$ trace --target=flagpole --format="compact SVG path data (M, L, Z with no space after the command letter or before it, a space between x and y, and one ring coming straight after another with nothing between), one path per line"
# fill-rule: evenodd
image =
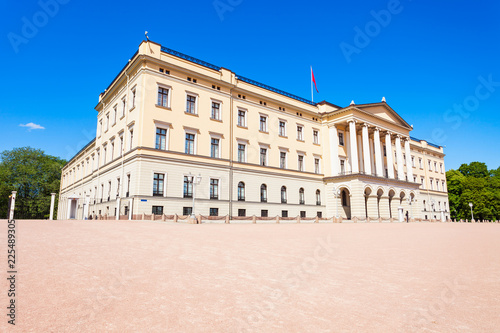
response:
M312 70L312 66L310 67L311 71L311 101L314 102L313 99L313 85Z

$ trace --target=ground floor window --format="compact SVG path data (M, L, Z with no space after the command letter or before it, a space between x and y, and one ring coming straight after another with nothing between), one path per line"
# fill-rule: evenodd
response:
M162 215L163 213L163 206L152 206L152 214L158 215Z
M282 210L281 215L283 217L288 217L288 211L286 210Z
M261 217L268 217L268 210L261 210Z
M183 215L191 215L192 213L192 207L183 207Z
M320 211L317 212L317 217L322 218L322 212Z
M218 216L219 214L219 209L217 208L210 208L209 213L210 216Z
M305 218L306 216L306 211L300 211L300 216L301 218Z
M246 209L238 209L238 216L241 217L245 217L246 215Z
M125 206L124 209L125 210L124 215L128 215L129 214L129 210L128 206Z

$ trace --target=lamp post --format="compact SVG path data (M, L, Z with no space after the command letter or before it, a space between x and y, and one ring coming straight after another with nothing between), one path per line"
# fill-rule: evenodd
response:
M338 209L338 200L337 200L340 196L340 189L336 189L338 188L336 187L333 188L334 195L336 200L335 199L336 205L336 218L340 217L339 216Z
M412 197L410 195L407 199L408 203L410 207L410 219L413 219L413 208L411 207L413 207L412 203L416 200Z
M188 177L191 181L193 185L192 202L192 210L191 217L194 218L195 218L195 200L196 186L201 180L202 178L200 173L198 176L191 174L191 171L188 175Z
M471 214L472 220L474 220L473 213L473 207L472 209L473 205L472 203L469 203L469 205L471 209Z

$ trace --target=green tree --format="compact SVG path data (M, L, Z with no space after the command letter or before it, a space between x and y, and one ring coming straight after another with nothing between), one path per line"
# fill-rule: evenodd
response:
M60 186L61 169L67 162L57 157L46 155L43 151L27 147L15 148L10 151L3 151L0 155L0 217L6 217L8 207L8 197L12 191L17 191L15 215L18 218L48 218L50 209L51 192L58 194ZM58 195L56 195L56 211Z
M473 203L474 218L484 220L495 220L500 219L500 168L489 171L485 163L477 162L473 162L469 164L462 164L458 170L450 170L446 172L451 217L459 219L471 219L471 215L469 203Z

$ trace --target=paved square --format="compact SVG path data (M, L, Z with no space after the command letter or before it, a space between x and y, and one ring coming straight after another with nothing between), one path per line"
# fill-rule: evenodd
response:
M409 223L333 224L252 224L224 225L212 224L194 225L138 221L17 221L18 279L16 330L7 324L7 279L1 278L0 304L3 309L0 331L39 332L94 332L98 331L131 332L450 332L495 332L500 325L500 224ZM2 219L0 247L4 277L7 270L7 222Z

